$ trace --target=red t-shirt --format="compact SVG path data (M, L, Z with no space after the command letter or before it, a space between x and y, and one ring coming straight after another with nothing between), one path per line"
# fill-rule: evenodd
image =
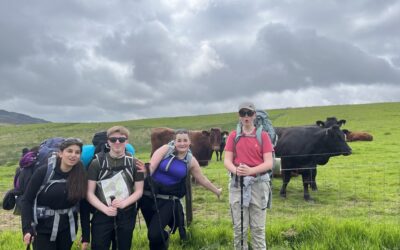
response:
M264 162L263 155L265 153L274 151L273 146L271 142L268 134L263 130L261 134L262 142L262 149L256 137L256 129L254 129L251 136L243 136L239 137L239 139L236 144L236 156L233 162L235 165L239 165L241 163L245 164L251 167L254 167ZM236 135L236 129L229 134L226 142L225 151L234 152L234 142Z

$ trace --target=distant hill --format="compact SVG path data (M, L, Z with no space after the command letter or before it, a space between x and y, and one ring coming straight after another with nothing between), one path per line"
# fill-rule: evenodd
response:
M13 112L9 112L5 110L0 110L0 124L33 124L44 123L48 123L50 122L42 119L32 117L24 114Z

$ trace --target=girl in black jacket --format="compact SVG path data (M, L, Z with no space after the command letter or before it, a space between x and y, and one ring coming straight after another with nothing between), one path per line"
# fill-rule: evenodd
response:
M60 152L58 153L54 168L51 164L41 167L35 171L28 185L21 202L22 210L22 220L23 240L25 244L29 244L33 241L33 248L50 250L71 249L75 236L76 238L78 205L81 199L85 198L87 187L86 175L80 159L82 148L82 144L81 140L73 138L67 138L60 146Z

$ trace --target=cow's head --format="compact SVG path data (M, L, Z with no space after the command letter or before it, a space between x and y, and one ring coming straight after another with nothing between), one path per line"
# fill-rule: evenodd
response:
M220 150L221 138L221 129L219 128L211 128L210 133L210 141L212 149L213 150L218 151L216 150Z
M332 153L332 155L344 155L346 156L351 154L352 153L352 149L350 147L346 142L346 137L343 131L341 130L340 129L338 125L333 125L332 127L328 128L325 129L325 143L329 149L330 153Z
M338 121L336 117L327 117L326 121L325 122L321 121L320 120L316 121L316 125L317 125L323 128L328 128L333 126L336 125L340 127L347 122L343 119Z

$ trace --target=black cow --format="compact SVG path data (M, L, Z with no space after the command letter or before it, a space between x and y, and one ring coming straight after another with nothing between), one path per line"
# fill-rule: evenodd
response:
M339 120L338 121L336 117L327 117L326 121L325 122L321 121L320 120L316 121L316 125L317 125L324 128L328 128L333 126L334 125L338 125L340 127L347 122L343 119Z
M342 155L351 155L351 149L346 143L344 133L340 130L338 125L333 125L332 127L324 128L317 126L305 126L282 128L274 128L279 137L275 150L276 156L281 158L281 166L283 178L283 184L279 194L283 197L286 197L286 189L291 177L291 171L297 169L302 176L303 180L304 194L304 200L311 200L308 188L309 183L314 190L317 189L315 181L317 165L324 165L328 162L330 157Z

